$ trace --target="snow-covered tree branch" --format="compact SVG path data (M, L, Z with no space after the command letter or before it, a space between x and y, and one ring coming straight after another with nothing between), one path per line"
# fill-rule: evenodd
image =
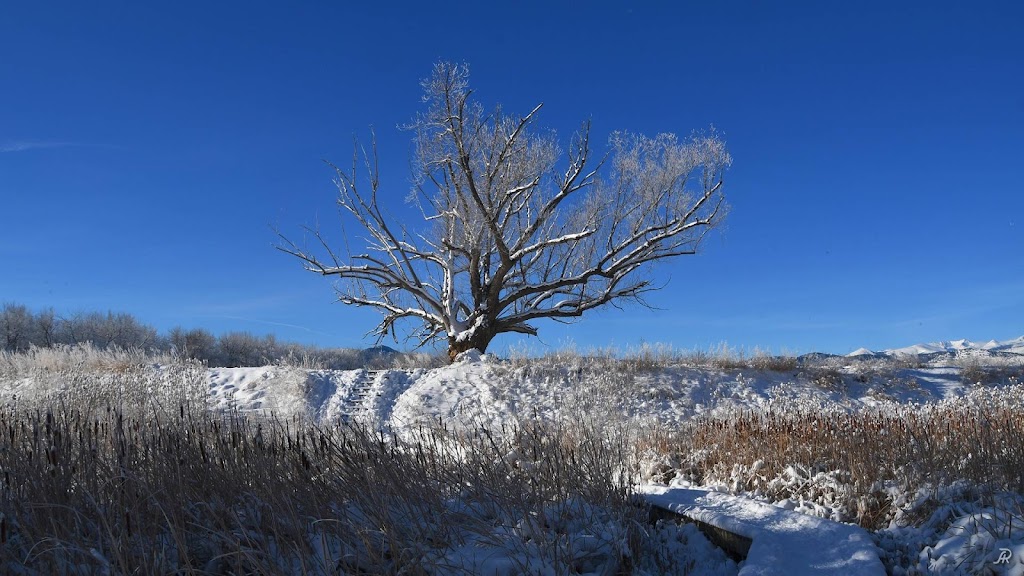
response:
M601 160L592 158L589 123L584 123L563 152L552 133L535 128L541 104L522 117L506 115L500 107L487 111L471 97L467 66L440 63L423 83L426 108L409 126L414 135L414 187L410 199L422 213L425 225L414 228L388 217L381 205L399 196L382 191L375 150L356 149L350 171L335 167L339 206L366 234L366 251L339 254L316 229L309 229L316 241L311 249L283 238L278 248L301 259L309 271L339 278L338 291L340 302L378 309L384 317L373 333L397 337L396 324L411 319L421 344L445 338L451 358L472 347L484 351L497 333L512 332L536 335L535 319L569 320L604 304L641 301L644 293L654 289L646 269L660 261L696 253L704 236L726 216L722 176L732 161L723 142L714 131L681 141L669 133L650 137L621 133L612 134L609 151Z

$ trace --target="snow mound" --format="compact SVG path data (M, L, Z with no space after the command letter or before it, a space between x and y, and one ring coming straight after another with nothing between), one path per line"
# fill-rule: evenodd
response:
M641 489L646 499L657 506L752 540L748 555L739 572L740 576L766 575L837 575L882 576L886 573L873 540L865 530L857 526L835 522L744 498L703 490L648 486Z
M782 405L799 410L858 410L889 402L927 403L964 397L969 392L958 366L927 366L865 376L859 370L856 358L837 370L837 381L828 387L818 383L812 370L797 373L750 370L721 370L685 367L669 367L643 372L596 371L585 375L573 367L520 366L485 355L468 353L455 363L434 369L353 371L311 370L273 366L257 368L216 368L208 370L208 403L215 412L244 411L284 417L301 416L321 425L351 418L372 426L403 432L441 421L461 427L497 429L525 418L546 421L593 419L609 422L634 422L644 426L675 426L701 415L727 415L737 410L760 410Z
M454 362L455 364L464 363L479 363L485 357L478 349L471 349L457 355Z

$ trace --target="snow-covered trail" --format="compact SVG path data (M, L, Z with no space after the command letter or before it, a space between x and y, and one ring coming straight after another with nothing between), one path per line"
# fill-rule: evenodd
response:
M936 399L944 399L962 396L965 390L965 386L961 379L961 369L952 367L933 368L906 370L901 374L905 377L911 379Z

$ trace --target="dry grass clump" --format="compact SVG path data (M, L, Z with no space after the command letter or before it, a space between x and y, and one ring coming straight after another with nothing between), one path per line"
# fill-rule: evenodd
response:
M46 410L0 407L0 571L24 574L167 574L469 574L491 566L495 556L504 573L627 573L643 542L642 511L631 504L620 470L628 451L591 428L524 425L494 433L484 430L456 433L441 427L420 430L414 442L362 427L315 427L296 420L211 415L201 406L181 404L175 412L142 414L111 407L82 409L65 403Z
M446 351L434 351L432 352L406 352L386 360L386 365L373 365L365 366L369 369L382 368L400 370L425 369L431 369L449 365L449 358ZM385 361L381 360L380 363L385 364Z
M844 389L844 377L842 371L837 368L819 364L807 367L801 374L805 378L819 387L826 390L838 391Z
M550 378L569 376L588 378L595 375L640 376L667 369L686 368L727 372L744 371L787 373L812 381L829 390L840 390L845 384L844 377L860 383L905 378L904 372L932 367L961 367L964 383L988 385L1024 381L1024 356L1011 354L994 354L981 351L965 351L954 354L875 356L848 357L824 354L809 354L802 356L790 354L773 354L757 348L751 351L722 344L706 350L681 350L665 344L644 344L623 350L612 348L595 348L582 351L571 344L538 356L532 355L526 350L512 350L505 363L509 369L531 377Z
M88 411L112 405L123 406L130 412L174 412L181 404L204 405L208 389L206 367L197 361L179 358L165 354L155 354L138 349L98 348L85 344L32 349L20 353L0 352L0 397L6 405L45 410L48 406L65 405Z
M736 370L759 370L777 372L794 372L800 368L800 359L790 354L775 355L756 348L751 352L721 344L708 350L681 350L666 344L644 344L620 350L612 347L589 349L583 352L571 344L538 356L531 355L525 350L512 350L507 359L511 369L527 369L539 373L557 370L583 371L632 375L647 373L669 368L697 368L727 371Z
M22 352L0 351L0 375L10 377L76 370L119 372L139 365L154 364L172 364L178 360L168 353L156 353L139 348L121 348L114 346L107 348L99 348L86 343L74 345L55 345L51 347L32 347Z
M775 500L806 500L831 509L867 528L879 528L893 517L891 496L885 488L897 485L904 492L962 481L991 490L1024 493L1024 415L1016 405L980 399L969 402L945 403L930 406L894 405L875 411L847 412L832 410L818 412L779 410L739 412L725 417L699 417L682 429L653 440L654 447L678 446L668 461L674 462L674 471L659 470L663 476L679 475L696 483L761 494Z
M1015 384L1024 381L1024 358L1013 357L1005 358L1000 357L990 358L980 358L976 355L965 355L957 357L957 363L961 368L961 380L968 385L978 385L987 386L1000 383L1008 383Z
M799 365L799 361L795 356L787 355L771 355L764 353L753 355L750 360L750 365L753 369L774 372L791 372L796 370Z
M723 344L708 353L695 353L690 356L689 360L692 367L713 369L726 371L741 370L755 370L771 372L792 372L798 369L800 362L796 356L789 354L775 355L758 348L749 353L742 349L735 349Z

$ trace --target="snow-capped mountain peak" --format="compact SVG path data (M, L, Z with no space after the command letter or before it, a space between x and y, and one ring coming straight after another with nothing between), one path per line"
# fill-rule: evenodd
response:
M951 353L970 351L980 351L1019 354L1024 355L1024 335L1015 339L1002 341L992 340L985 342L976 342L965 339L916 344L900 348L883 350L879 354L865 348L861 348L846 355L850 357L881 354L891 356Z

